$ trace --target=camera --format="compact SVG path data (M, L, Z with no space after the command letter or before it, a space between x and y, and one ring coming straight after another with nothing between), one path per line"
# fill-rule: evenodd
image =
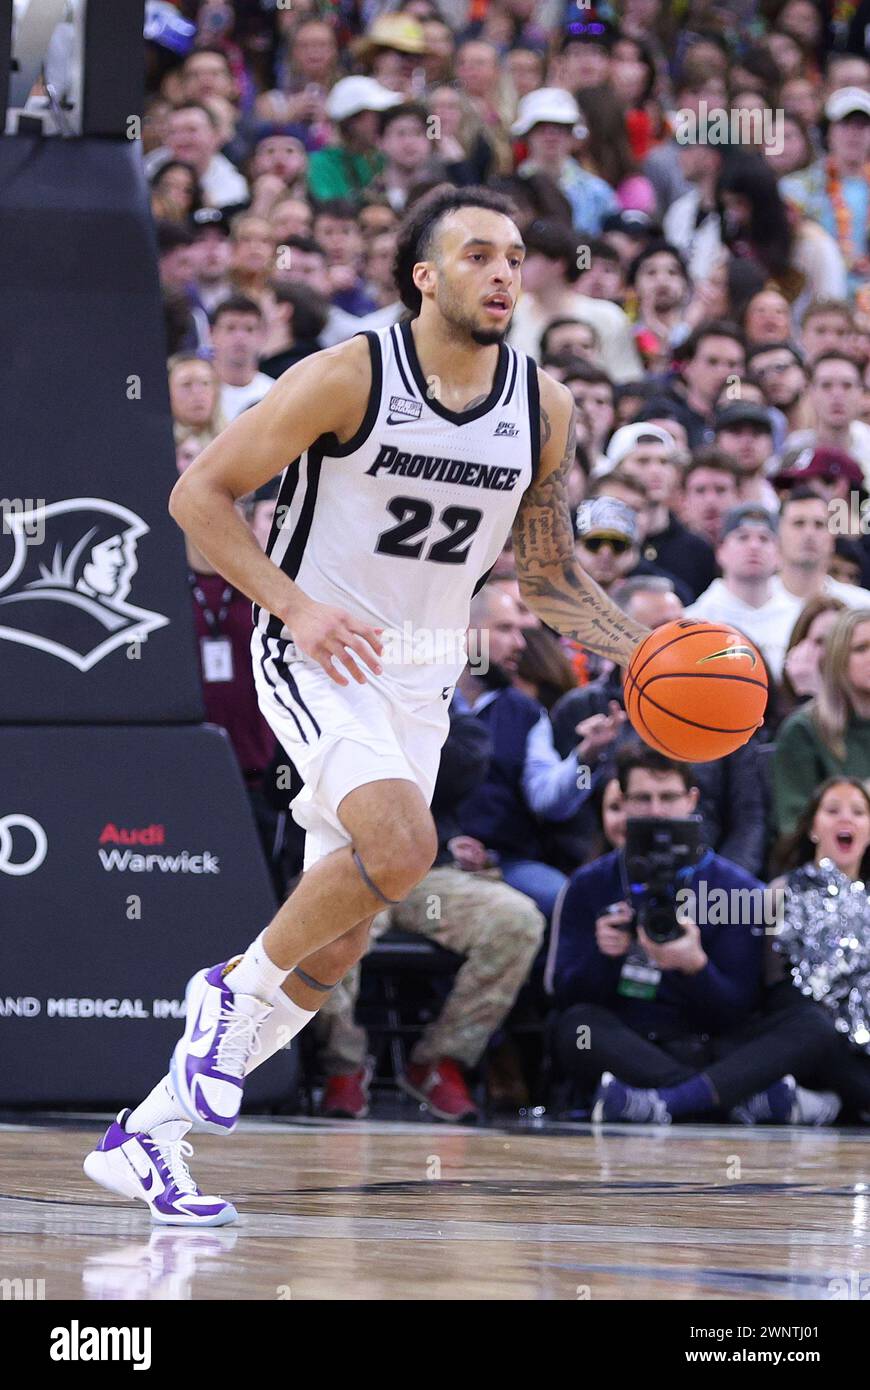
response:
M676 897L705 851L700 818L671 819L654 817L628 818L624 860L635 917L635 927L642 927L651 941L661 944L678 939L684 931L676 917Z

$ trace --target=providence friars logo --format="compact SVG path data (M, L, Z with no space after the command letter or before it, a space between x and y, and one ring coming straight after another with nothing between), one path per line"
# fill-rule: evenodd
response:
M146 636L169 621L164 615L128 603L128 595L138 568L136 542L150 530L140 516L120 504L96 498L75 498L5 515L0 530L0 639L33 647L65 660L84 673L116 648Z

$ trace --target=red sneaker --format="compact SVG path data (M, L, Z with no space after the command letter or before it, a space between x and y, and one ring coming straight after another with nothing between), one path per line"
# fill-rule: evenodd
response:
M368 1115L369 1107L369 1099L368 1086L370 1077L367 1069L362 1069L354 1073L329 1076L320 1104L320 1114L326 1117L337 1118L360 1119Z
M443 1120L457 1122L475 1122L479 1117L479 1111L472 1099L459 1066L453 1059L445 1057L432 1064L408 1063L404 1076L397 1079L404 1090L426 1104L433 1115Z

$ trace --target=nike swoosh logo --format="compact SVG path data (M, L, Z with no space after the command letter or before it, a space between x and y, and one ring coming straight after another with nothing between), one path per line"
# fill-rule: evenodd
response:
M199 1026L205 1001L200 1006L199 1013L191 1035L190 1042L196 1042L207 1035L211 1031L209 1027L201 1030Z
M154 1176L153 1172L149 1172L147 1180L143 1177L140 1178L142 1186L146 1192L151 1190L154 1180Z
M757 663L755 652L750 647L742 645L735 645L730 647L722 649L699 659L696 664L702 664L715 659L734 658L741 655L747 656L750 659L753 669Z
M394 425L402 423L411 422L416 420L420 417L402 415L397 418L388 415L385 422L389 425Z

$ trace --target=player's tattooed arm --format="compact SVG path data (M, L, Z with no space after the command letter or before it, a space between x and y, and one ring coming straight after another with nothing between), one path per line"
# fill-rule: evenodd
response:
M567 491L568 476L575 459L575 406L567 389L541 371L541 457L538 475L522 498L513 527L513 547L522 596L543 622L560 633L574 638L591 650L624 666L648 630L631 620L606 595L576 560Z

